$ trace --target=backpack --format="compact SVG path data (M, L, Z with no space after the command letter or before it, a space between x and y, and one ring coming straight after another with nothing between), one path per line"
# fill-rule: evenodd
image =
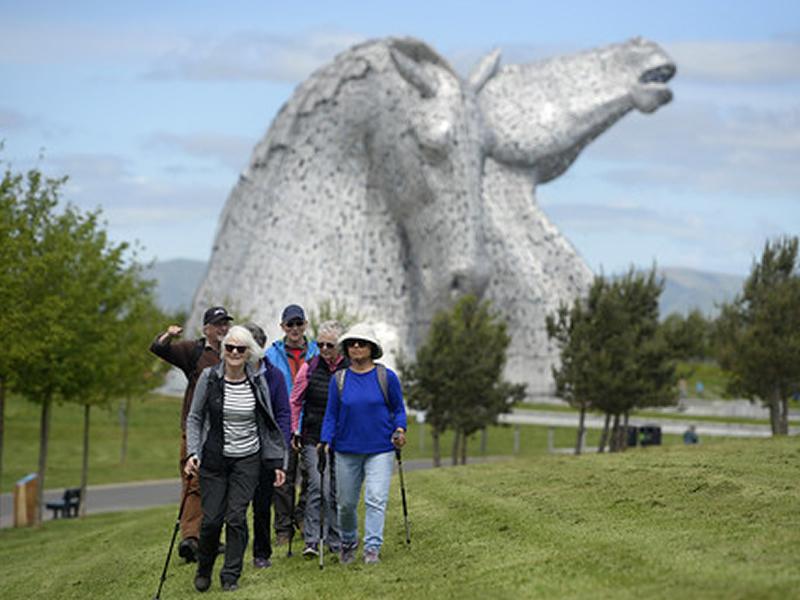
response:
M393 414L393 411L389 401L388 390L388 385L387 374L385 365L376 362L377 373L379 385L383 394L384 401L390 413ZM335 372L335 374L339 396L341 399L346 375L348 369L342 369Z

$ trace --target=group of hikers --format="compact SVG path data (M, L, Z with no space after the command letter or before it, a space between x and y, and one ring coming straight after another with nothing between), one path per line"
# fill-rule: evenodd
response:
M253 322L232 326L233 318L223 306L213 306L203 313L203 337L196 340L178 340L183 328L173 324L157 335L149 350L184 372L188 381L183 400L180 457L182 488L179 555L188 562L198 562L194 585L199 592L210 589L214 561L219 553L225 556L219 579L224 591L237 590L248 542L247 507L253 505L253 567L259 569L271 567L271 510L274 505L276 544L291 544L296 528L302 527L304 557L319 557L324 550L338 554L341 565L354 562L359 547L357 509L363 486L365 498L363 561L370 565L379 562L394 453L405 445L406 415L400 382L394 371L377 362L384 351L371 326L360 322L345 332L336 320L320 323L315 341L305 335L308 324L303 307L293 303L283 310L279 324L285 336L266 347L267 337L263 329ZM219 542L223 524L226 530L224 546ZM302 483L299 501L295 501L297 483Z

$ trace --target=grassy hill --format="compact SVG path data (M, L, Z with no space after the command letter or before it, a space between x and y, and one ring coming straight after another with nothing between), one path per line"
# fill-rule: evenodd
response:
M405 548L397 480L393 484L382 564L368 568L361 564L341 566L331 556L324 571L298 557L274 556L274 567L257 573L247 562L237 597L311 599L408 598L782 598L797 597L800 581L796 550L800 545L800 439L731 441L710 446L648 448L619 455L541 456L465 467L407 473L406 481L412 525L412 546ZM46 523L40 530L0 530L0 585L4 599L147 598L155 592L172 529L175 506L149 510ZM175 563L171 568L162 598L198 597L192 588L193 567ZM217 579L207 597L221 596Z

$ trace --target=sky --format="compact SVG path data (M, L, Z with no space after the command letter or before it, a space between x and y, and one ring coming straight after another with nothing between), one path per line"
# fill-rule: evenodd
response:
M501 48L503 64L522 63L642 37L660 44L677 63L678 73L670 84L675 99L652 115L630 113L586 149L564 176L537 188L537 201L595 272L618 273L632 266L683 267L745 276L768 239L800 233L800 1L768 1L573 2L416 0L359 2L187 1L158 2L0 1L0 163L16 172L36 167L51 177L70 176L61 197L84 210L101 209L112 240L138 243L140 260L209 259L217 220L228 195L280 107L311 72L354 43L385 36L414 36L427 42L463 74L490 49Z

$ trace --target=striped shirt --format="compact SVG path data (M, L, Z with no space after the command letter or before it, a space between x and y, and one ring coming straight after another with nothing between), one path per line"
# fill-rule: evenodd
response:
M255 410L256 399L248 381L232 382L225 380L224 385L223 424L224 441L223 456L228 457L241 457L248 456L259 451L260 447L257 428Z

